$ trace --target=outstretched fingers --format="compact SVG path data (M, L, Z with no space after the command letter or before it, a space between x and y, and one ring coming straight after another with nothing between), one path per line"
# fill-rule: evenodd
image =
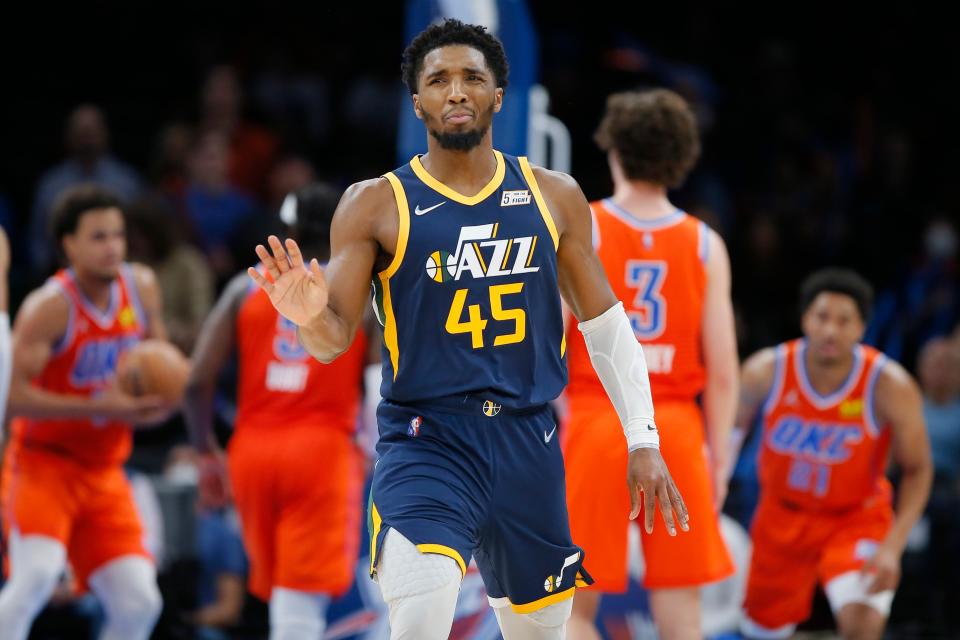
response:
M302 254L296 241L291 238L287 238L284 244L290 260L290 264L292 268L300 268L304 266L304 262Z
M254 250L264 267L269 274L271 279L275 282L280 276L280 272L277 267L276 262L273 257L265 246L259 243Z
M274 235L270 235L268 238L268 242L272 251L274 260L277 268L280 274L284 273L291 268L289 256L281 243L278 237ZM301 265L302 263L302 256L301 258Z
M270 281L265 278L253 267L249 267L247 270L248 275L253 279L256 284L269 295L272 291L273 285Z

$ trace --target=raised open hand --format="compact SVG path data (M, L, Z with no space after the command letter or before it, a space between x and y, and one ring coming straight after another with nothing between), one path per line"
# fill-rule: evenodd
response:
M323 271L315 258L311 260L308 269L304 263L302 254L296 242L288 237L285 242L286 250L277 236L271 235L267 238L272 254L262 245L257 245L256 253L270 278L269 279L252 267L248 269L248 274L269 296L272 303L280 314L298 326L306 325L326 309L328 298L328 288Z

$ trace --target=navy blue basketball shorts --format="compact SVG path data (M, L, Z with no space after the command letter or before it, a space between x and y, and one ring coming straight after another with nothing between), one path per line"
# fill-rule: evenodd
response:
M368 512L371 537L371 575L374 574L386 532L393 527L425 553L437 553L453 558L464 572L473 555L491 600L507 599L516 613L529 613L572 597L576 586L585 586L593 582L582 567L583 551L571 542L566 504L563 462L553 413L546 405L523 411L513 411L475 396L458 396L407 406L384 400L378 410L380 437Z

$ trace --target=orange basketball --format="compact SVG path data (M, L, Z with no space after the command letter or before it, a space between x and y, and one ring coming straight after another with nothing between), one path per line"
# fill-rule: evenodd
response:
M174 344L156 339L149 339L140 342L125 352L119 359L117 370L117 378L119 386L124 392L137 396L144 395L156 395L173 404L180 404L189 377L190 367L189 361Z

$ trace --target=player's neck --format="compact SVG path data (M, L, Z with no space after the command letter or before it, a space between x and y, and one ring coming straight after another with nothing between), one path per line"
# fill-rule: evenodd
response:
M615 187L612 199L618 205L638 219L655 219L669 215L675 211L676 207L668 200L666 187L643 181L615 180Z
M829 361L815 359L808 350L804 355L804 366L811 386L821 395L828 395L838 390L848 378L854 365L854 355L852 351L844 357Z
M111 289L113 281L108 281L82 272L74 268L74 279L78 288L85 297L96 307L102 310L109 308L110 302Z
M456 151L444 149L431 137L428 144L428 153L420 158L422 166L434 178L454 190L468 196L476 194L492 180L496 172L497 161L492 149L492 141L490 131L481 143L469 151Z

